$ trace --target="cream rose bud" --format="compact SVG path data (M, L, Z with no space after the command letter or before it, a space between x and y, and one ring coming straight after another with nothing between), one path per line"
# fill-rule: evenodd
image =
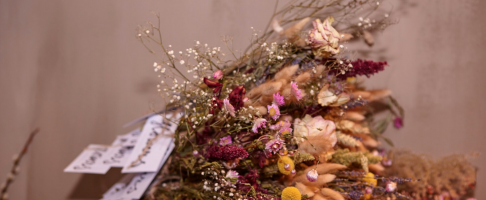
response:
M334 22L334 18L331 16L326 18L322 24L321 19L316 19L313 23L313 29L309 33L308 42L309 40L309 45L313 48L314 52L318 56L326 56L330 54L338 54L340 50L338 43L340 40L340 34L330 25Z
M335 131L336 126L333 121L329 120L325 120L322 116L311 117L310 115L306 115L302 120L298 118L294 120L294 134L298 139L298 141L304 141L303 137L316 136L327 136L331 138L333 142L333 147L337 143L337 139Z

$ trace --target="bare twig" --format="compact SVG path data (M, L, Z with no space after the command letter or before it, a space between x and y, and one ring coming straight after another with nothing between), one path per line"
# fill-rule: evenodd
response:
M18 172L20 162L23 157L27 152L28 148L34 137L39 131L38 127L35 130L30 133L29 137L19 155L15 155L14 158L14 162L10 172L8 175L6 180L2 186L0 194L0 200L4 200L8 199L7 191L10 185L13 181Z

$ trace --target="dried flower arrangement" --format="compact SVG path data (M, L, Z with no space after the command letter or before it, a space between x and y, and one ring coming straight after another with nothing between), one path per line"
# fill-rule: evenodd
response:
M137 39L161 60L154 63L154 69L163 80L157 87L169 107L182 109L184 113L175 134L175 150L161 171L159 182L153 186L149 199L276 199L289 200L312 199L427 199L436 198L444 191L454 198L461 196L465 187L474 184L474 171L470 164L463 159L452 157L434 164L420 157L399 153L387 157L379 148L379 139L392 143L382 135L390 122L397 128L403 127L403 110L388 90L365 90L360 78L368 77L385 69L388 63L353 58L353 52L343 45L353 38L362 38L369 45L374 44L371 32L383 29L392 23L388 13L381 13L374 20L368 17L380 10L380 0L335 0L329 1L304 0L291 2L278 11L276 4L274 14L262 35L255 31L252 42L240 58L230 47L231 40L224 40L234 60L229 63L220 47L210 47L197 41L192 48L176 52L162 41L160 24L140 27ZM457 182L443 172L457 170L449 166L450 162L461 163L461 170L453 173L466 173L466 177ZM375 115L383 111L388 111L388 117L376 121ZM162 48L162 55L152 48L154 44ZM436 196L430 197L429 189Z

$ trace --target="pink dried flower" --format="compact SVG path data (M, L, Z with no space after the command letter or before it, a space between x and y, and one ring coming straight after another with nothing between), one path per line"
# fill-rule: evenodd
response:
M226 175L227 178L238 178L238 174L239 175L237 171L233 170L229 170Z
M291 93L295 96L298 101L300 101L302 99L302 95L301 91L298 87L297 83L293 82L291 82Z
M398 129L402 128L403 126L403 119L399 117L396 117L394 120L394 127Z
M307 171L306 177L307 175L307 180L309 180L311 182L315 182L317 179L319 175L316 170L317 169L314 169L310 170L308 173Z
M446 191L445 191L441 192L441 193L439 197L439 200L447 200L451 199L450 193ZM469 197L467 200L471 200Z
M392 164L392 160L390 159L383 159L382 161L382 165L385 166L391 166Z
M291 134L293 130L294 129L286 127L281 129L280 129L279 133L282 135Z
M192 152L193 156L198 156L199 154L200 153L196 150L195 150Z
M284 141L282 139L278 138L271 140L270 141L266 143L265 149L268 151L273 153L274 154L278 152L284 145Z
M220 70L216 70L218 71L214 72L213 77L214 79L218 80L222 78L223 76L223 72Z
M278 93L274 93L273 96L273 100L274 98L273 102L278 105L281 106L285 104L284 97L282 96L277 92Z
M290 164L286 163L284 165L284 169L286 170L290 170L291 167Z
M224 99L224 109L228 112L229 112L231 116L235 117L235 110L234 108L230 103L228 99Z
M386 191L389 192L394 192L397 187L397 183L396 182L388 181L386 184Z
M296 174L296 170L294 168L291 172L291 174Z
M225 145L232 144L232 140L231 136L228 135L228 136L221 138L220 137L220 141L219 144L223 146Z
M266 124L267 120L263 118L259 118L254 121L254 126L253 124L252 130L254 133L258 133L258 129L266 126Z
M288 128L292 125L286 120L281 120L283 121L280 121L275 124L270 126L270 129L273 130L280 130L284 128Z
M280 114L279 107L275 104L271 104L273 105L269 105L267 106L268 112L269 116L275 120L277 120L279 118Z

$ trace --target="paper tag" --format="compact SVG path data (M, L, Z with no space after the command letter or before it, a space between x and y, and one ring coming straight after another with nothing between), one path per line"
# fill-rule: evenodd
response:
M130 156L133 150L133 147L127 146L115 146L109 148L107 155L103 160L103 164L108 165L111 167L123 167Z
M137 142L139 137L141 134L141 130L138 128L124 135L119 135L112 144L112 146L135 146Z
M103 196L102 200L106 200L117 199L117 197L121 197L122 193L123 194L126 187L136 175L137 174L127 174L120 180L111 187L108 191L103 194Z
M139 118L127 123L123 126L125 128L133 125L143 121L150 117L154 115L163 114L164 112L168 112L177 110L179 108L177 107L171 107L164 109L157 112L148 114L141 117L139 117Z
M136 144L139 137L142 131L138 128L124 135L119 135L112 144L107 154L107 157L103 160L103 164L106 164L112 167L123 167L130 156L133 150L134 145Z
M156 177L157 173L164 164L170 155L175 146L172 139L169 145L166 152L163 157L157 169L157 172L148 172L140 173L130 177L130 180L131 181L127 181L129 178L126 176L120 181L110 188L103 196L103 200L125 200L140 199L144 193L148 188L155 177Z
M106 165L102 162L106 157L109 152L110 148L106 146L102 145L97 145L91 144L67 167L64 170L64 172L83 173L105 174L109 170L110 166Z
M163 158L161 155L165 155L169 146L172 141L172 135L175 131L178 125L172 121L178 122L183 114L179 112L174 113L172 112L165 115L167 119L164 119L161 115L156 115L149 117L142 130L142 132L129 158L122 169L122 173L156 172L157 172Z

